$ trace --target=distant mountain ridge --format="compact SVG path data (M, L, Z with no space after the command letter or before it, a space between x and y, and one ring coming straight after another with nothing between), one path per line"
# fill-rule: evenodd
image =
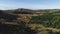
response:
M8 13L11 12L11 13L14 12L51 12L60 11L60 9L46 9L34 10L30 9L18 8L19 9L7 10L3 10L3 11Z

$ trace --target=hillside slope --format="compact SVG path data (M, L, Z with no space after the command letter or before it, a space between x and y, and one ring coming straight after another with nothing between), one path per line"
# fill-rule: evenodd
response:
M7 29L6 30L8 29L10 32L8 32L9 33L11 32L11 34L14 34L17 33L17 34L21 34L22 33L22 34L58 34L59 33L60 34L60 10L31 10L32 9L0 10L0 27L3 27L2 30L0 29L1 30L0 32L2 31L3 32L5 33L5 29L4 28L7 27ZM9 28L12 30L10 31ZM7 34L7 31L6 31L6 34ZM22 28L22 30L20 28ZM3 29L4 29L4 32ZM52 11L54 11L52 12ZM10 26L8 27L8 26ZM15 27L13 28L13 27ZM13 25L14 25L14 26ZM11 27L11 28L10 28ZM15 30L15 31L14 30ZM17 31L18 30L18 31ZM21 31L20 30L21 30ZM12 32L13 31L13 32Z

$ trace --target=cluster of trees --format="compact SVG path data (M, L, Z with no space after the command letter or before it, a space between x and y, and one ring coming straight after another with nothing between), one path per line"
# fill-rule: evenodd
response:
M41 16L32 16L32 20L31 18L30 23L32 23L33 25L33 23L45 25L43 26L47 27L51 27L56 28L60 28L60 14L54 13L49 13L45 14Z
M22 9L18 9L13 12L15 14L32 14L32 11L34 10L24 9L20 8Z

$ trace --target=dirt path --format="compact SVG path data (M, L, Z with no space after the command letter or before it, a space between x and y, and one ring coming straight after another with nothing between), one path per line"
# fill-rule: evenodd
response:
M45 28L47 31L47 29L50 30L57 32L60 32L60 29L54 28Z

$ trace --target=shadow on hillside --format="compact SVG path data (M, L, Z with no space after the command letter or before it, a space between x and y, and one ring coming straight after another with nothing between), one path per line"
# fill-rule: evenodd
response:
M9 14L6 13L0 10L0 19L5 19L3 20L10 21L17 20L18 16L17 15Z
M30 12L14 12L14 14L33 14Z
M35 34L37 32L34 30L32 30L29 28L24 27L16 25L10 25L4 24L0 24L0 34Z

